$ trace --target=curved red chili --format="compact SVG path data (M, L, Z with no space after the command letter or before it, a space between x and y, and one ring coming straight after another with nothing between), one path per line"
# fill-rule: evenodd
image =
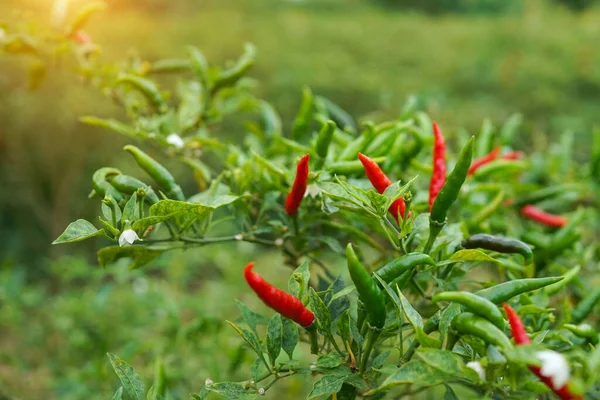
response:
M266 281L259 275L251 270L254 266L254 262L250 262L244 269L244 276L248 284L265 304L283 316L293 321L306 328L312 325L315 318L313 313L305 307L298 298L288 293L273 286Z
M517 345L523 345L530 344L531 342L523 323L515 311L507 303L503 303L503 307L506 312L514 339ZM529 368L545 385L556 393L562 400L583 400L581 396L571 393L568 384L565 384L562 388L555 389L552 379L541 374L541 368L536 366L529 366Z
M287 214L291 216L297 214L300 205L304 197L306 191L308 178L309 168L308 163L311 156L307 153L299 162L297 168L296 176L291 189L285 201L285 210Z
M445 152L446 148L445 141L440 128L436 122L433 122L434 141L433 160L433 169L429 191L429 211L431 211L434 202L438 194L444 185L446 180L446 165Z
M564 217L548 213L532 205L526 205L521 208L521 214L526 217L530 219L538 222L547 226L554 227L562 227L568 223L568 219Z
M511 151L509 152L504 154L500 157L501 159L512 160L518 160L522 158L524 154L520 151Z
M468 171L467 175L471 175L475 173L476 170L482 166L491 162L497 159L500 153L501 149L500 147L496 147L496 148L486 155L479 158L473 161Z
M365 169L365 174L379 194L383 193L392 183L392 182L385 174L375 161L359 152L358 157ZM390 206L389 211L398 222L400 214L404 219L405 211L405 204L403 198L399 198Z

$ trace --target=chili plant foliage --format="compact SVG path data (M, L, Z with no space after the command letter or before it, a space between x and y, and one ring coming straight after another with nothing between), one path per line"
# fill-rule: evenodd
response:
M517 134L525 134L514 117L498 128L486 121L475 138L463 130L445 138L439 126L410 99L394 121L357 121L332 101L305 88L298 113L290 126L284 125L274 106L252 95L246 76L255 60L255 48L249 44L236 64L225 69L210 65L198 49L190 46L181 58L148 63L141 60L82 71L125 110L126 121L85 116L82 121L127 136L135 143L124 148L149 179L143 182L113 167L102 167L92 176L90 197L99 204L98 221L76 220L53 243L65 244L102 236L113 244L98 251L98 263L104 267L120 259L129 259L131 268L140 268L165 252L242 241L280 251L293 270L287 290L273 287L260 276L265 268L245 261L229 266L245 276L250 288L275 312L268 317L241 305L242 319L229 323L256 355L245 382L205 382L192 397L201 400L213 393L237 400L263 394L280 380L295 375L316 378L308 398L408 397L423 393L450 398L531 398L553 392L565 400L600 395L600 350L594 309L600 298L593 277L598 268L598 172L600 160L598 132L591 160L575 165L570 152L573 141L569 133L562 136L559 151L529 154L513 148ZM145 398L144 383L130 365L109 353L110 360L123 385L113 397ZM174 175L154 157L161 153L189 166L197 181L197 191L185 194ZM241 114L248 119L243 142L226 141L216 133L220 123L231 114ZM168 398L168 379L159 360L149 398ZM69 26L62 40L88 38L79 31L93 9L84 10ZM17 33L4 39L4 50L36 48ZM309 350L313 353L308 363L299 361L297 354ZM177 76L175 88L170 86L163 74Z

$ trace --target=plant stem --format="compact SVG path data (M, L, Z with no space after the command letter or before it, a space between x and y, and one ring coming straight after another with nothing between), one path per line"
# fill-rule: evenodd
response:
M318 334L316 326L314 326L307 328L307 329L309 336L310 343L311 347L311 354L315 354L315 355L319 354Z
M437 237L443 228L445 224L446 223L441 224L437 222L430 219L430 228L429 230L430 232L428 240L423 251L425 254L429 254Z
M370 354L373 349L376 340L379 335L380 331L377 329L369 325L365 343L364 344L360 362L359 372L362 374L365 373L367 366Z

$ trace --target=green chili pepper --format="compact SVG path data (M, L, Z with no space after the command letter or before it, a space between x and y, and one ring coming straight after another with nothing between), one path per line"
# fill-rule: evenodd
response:
M523 118L521 114L513 114L506 120L503 126L500 131L500 138L502 145L510 146L514 144L514 137L516 134L523 121Z
M483 297L495 304L501 304L523 293L529 292L558 282L562 280L562 275L557 277L531 278L520 279L506 282L475 292L479 296Z
M582 322L591 312L596 304L600 301L600 286L598 286L590 292L587 296L582 299L572 311L572 318L573 322L578 323Z
M125 74L117 79L117 84L128 84L130 85L141 93L156 110L163 112L166 106L165 101L160 91L154 82L150 80L137 76Z
M107 167L98 169L93 175L92 181L95 192L103 197L110 195L118 202L124 199L124 197L114 186L110 184L107 180L110 176L118 175L122 173L118 169Z
M473 150L474 137L472 137L461 152L458 160L453 170L448 176L444 185L438 194L432 206L430 217L431 221L437 222L439 224L445 224L447 213L450 207L457 199L461 188L466 179L471 162Z
M339 161L326 166L327 170L332 173L342 175L348 175L356 173L364 173L364 167L360 160L355 160L353 161ZM387 157L377 157L372 159L375 163L379 164L385 161Z
M328 120L322 127L318 135L315 146L317 154L321 159L326 159L333 137L334 133L336 129L336 125L334 121Z
M398 129L390 128L381 132L377 133L373 139L366 148L363 153L368 155L371 157L375 157L384 155L388 154L393 143L397 135Z
M488 163L478 168L474 174L474 177L479 180L489 178L490 176L498 173L504 175L508 175L516 173L523 171L527 169L529 165L526 161L518 160L514 160L498 159Z
M505 325L504 319L502 313L495 304L485 298L469 292L452 291L436 294L431 300L436 303L440 301L453 302L460 304L464 306L471 311L476 314L487 319L500 329L504 329Z
M143 188L146 193L146 198L149 202L153 204L159 201L159 199L154 191L150 186L139 180L133 177L126 175L120 174L122 175L113 175L108 178L108 182L113 186L119 191L124 194L131 195L136 192L139 188Z
M527 244L515 239L506 238L484 234L476 234L462 241L462 246L466 249L482 248L483 249L495 251L501 253L517 253L522 255L524 259L524 263L527 265L533 262L533 253L531 249Z
M522 239L526 242L532 244L537 250L547 248L550 246L550 237L542 233L537 232L533 231L527 231L522 234Z
M330 100L322 96L316 96L317 100L323 104L327 113L328 117L332 119L340 129L345 130L352 132L357 132L357 127L352 116L338 105Z
M346 251L348 269L352 280L363 303L367 312L367 318L371 326L375 328L380 329L384 327L386 316L385 298L382 291L375 281L360 262L352 247L352 244L348 244Z
M578 265L562 275L563 279L556 283L549 285L544 288L544 292L549 296L553 295L557 293L564 288L576 277L577 277L580 271L581 267Z
M587 340L594 345L598 344L599 342L598 332L594 328L588 324L573 325L571 324L564 324L563 327L579 337Z
M411 270L418 265L425 264L433 266L437 265L435 261L428 255L423 253L413 252L415 253L409 253L400 257L395 259L374 272L376 274L384 281L388 283L399 277L406 272Z
M292 129L292 139L296 140L300 140L308 134L312 120L313 114L313 95L311 91L308 87L304 87L302 94L302 99L300 107L298 112L293 122Z
M394 289L397 287L401 289L403 289L409 280L413 275L412 274L412 270L408 270L396 278L389 282L389 286Z
M355 160L359 152L362 152L375 135L374 126L371 124L365 124L365 129L358 137L348 144L348 146L343 149L337 160L340 162L352 160Z
M542 189L530 192L520 196L516 199L513 204L515 207L519 207L531 204L535 204L540 202L546 200L573 190L577 190L582 186L578 184L569 183L569 184L558 185L546 187Z
M223 88L232 86L240 80L254 64L256 55L256 47L250 43L247 43L244 48L244 54L239 59L234 66L227 70L221 72L212 85L212 93L215 93Z
M452 326L457 332L477 337L487 342L503 348L511 348L512 344L506 335L497 327L489 321L472 313L467 312L457 315L452 321Z
M153 63L149 72L158 74L163 73L180 73L186 71L190 69L190 64L189 60L181 59L163 59L157 61Z
M150 177L154 179L163 190L165 190L167 197L174 198L181 201L185 201L185 197L179 185L177 185L173 176L167 169L140 149L132 145L128 145L123 148L124 150L130 153L134 158L139 167L145 171Z
M468 220L468 225L472 227L476 227L489 218L501 205L504 199L505 193L502 187L494 185L495 186L488 186L484 188L484 191L488 191L495 190L496 192L495 196L482 208L473 216Z
M474 152L476 157L482 157L487 154L493 149L494 145L494 127L489 119L484 119L480 132L476 139L476 148Z

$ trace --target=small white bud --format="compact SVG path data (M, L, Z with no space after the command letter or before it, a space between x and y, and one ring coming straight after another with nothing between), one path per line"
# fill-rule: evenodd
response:
M184 142L180 136L174 133L173 133L166 137L166 142L171 145L177 148L183 148L184 146Z
M321 194L321 190L320 189L316 183L311 183L313 184L308 185L304 195L304 197L308 197L309 196L313 198L314 198L320 195Z
M234 237L235 240L240 241L243 239L243 235L241 234L236 234Z
M213 384L214 383L212 379L208 378L205 381L205 386L209 386Z
M260 395L264 395L265 393L265 389L263 388L259 388L258 390L258 394Z
M468 362L466 365L467 367L473 370L477 373L481 380L485 380L485 371L483 367L479 361L471 361L473 362Z
M275 240L274 243L276 247L281 247L283 245L284 241L282 238L279 238Z
M555 390L557 390L565 386L569 380L570 372L569 366L564 356L561 354L551 350L546 350L536 353L537 358L541 361L542 364L540 370L541 375L550 379Z
M118 240L119 246L122 247L133 244L136 241L141 241L137 234L134 230L130 229L126 229L126 230L122 232Z

